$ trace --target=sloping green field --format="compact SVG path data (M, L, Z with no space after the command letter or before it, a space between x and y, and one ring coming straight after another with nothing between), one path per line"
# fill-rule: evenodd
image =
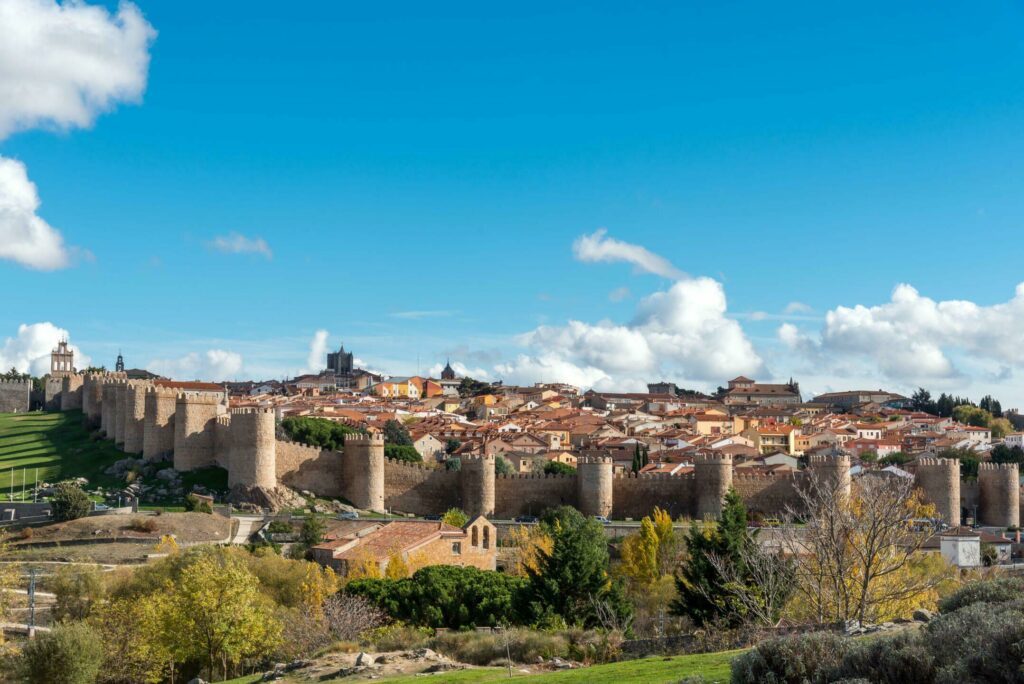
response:
M105 468L126 456L107 440L91 440L89 431L82 424L81 411L71 411L63 413L46 413L36 412L12 414L0 414L0 499L7 501L11 491L13 469L14 499L20 499L23 477L27 488L31 487L38 473L38 480L51 482L76 477L86 477L91 485L116 486L120 481L102 473Z

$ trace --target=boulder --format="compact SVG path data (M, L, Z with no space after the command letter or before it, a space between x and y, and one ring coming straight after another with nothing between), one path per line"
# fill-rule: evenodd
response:
M355 666L367 666L375 664L376 660L373 656L364 652L360 652L357 656L355 660Z
M923 622L930 622L935 616L933 612L926 609L921 608L914 611L912 616L914 621Z

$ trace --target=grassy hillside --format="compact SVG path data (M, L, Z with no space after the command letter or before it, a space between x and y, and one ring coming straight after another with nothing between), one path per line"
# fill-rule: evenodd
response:
M38 480L51 482L78 477L87 478L90 487L101 486L105 488L123 486L125 482L102 472L113 463L128 456L114 446L113 441L102 439L94 440L83 425L81 411L68 412L0 414L0 500L9 500L13 468L14 500L21 499L22 476L29 488L38 474ZM211 489L224 490L227 485L227 474L222 468L211 467L185 474L182 479L187 492L193 483L200 483ZM180 504L180 501L168 501L167 504Z
M107 440L91 440L89 433L82 425L82 415L79 410L65 413L39 413L0 414L0 499L7 500L10 492L12 467L14 472L15 499L19 498L23 474L28 487L32 484L38 470L38 480L51 482L76 477L86 477L91 485L116 486L119 480L102 473L109 465L126 456Z

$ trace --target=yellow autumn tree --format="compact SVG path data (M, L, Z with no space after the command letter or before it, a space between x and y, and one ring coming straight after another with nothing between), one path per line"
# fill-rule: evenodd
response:
M387 565L385 571L385 578L392 580L404 579L410 575L409 568L402 556L401 552L396 550L389 556Z
M640 531L626 538L621 547L622 564L618 567L620 574L631 584L638 587L648 587L664 576L671 573L674 567L678 552L677 540L671 517L666 511L656 507L651 515L642 519Z
M382 575L380 567L376 560L370 557L368 553L362 551L354 558L349 563L349 568L345 578L346 582L358 579L381 579Z
M513 574L520 576L527 576L527 569L537 572L539 568L539 560L542 554L550 554L553 549L553 541L540 525L528 526L522 525L511 530L508 536L512 544L517 549L515 563L511 570Z
M322 615L324 601L330 596L337 592L339 585L337 577L332 568L320 566L316 563L302 561L305 566L303 570L303 578L300 585L300 594L303 607L316 615Z
M193 660L203 663L211 680L219 675L226 680L229 669L245 658L269 655L280 641L281 625L275 617L273 602L261 592L259 580L236 555L220 549L212 549L196 556L181 571L176 582L166 584L166 600L161 602L163 637L175 661L180 662Z
M161 536L159 543L158 543L155 548L156 553L161 554L173 555L179 551L179 546L174 535L172 534L165 534Z
M156 684L163 681L170 668L171 656L161 626L163 603L161 594L128 599L122 598L113 600L96 610L87 623L100 635L104 650L103 670L105 681Z

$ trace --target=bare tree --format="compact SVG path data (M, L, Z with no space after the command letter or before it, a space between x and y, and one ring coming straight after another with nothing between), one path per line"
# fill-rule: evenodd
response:
M775 628L780 623L782 611L793 592L796 574L794 561L779 551L763 548L755 538L739 550L739 564L717 554L708 554L708 561L723 580L720 587L730 598L729 603L742 611L744 621Z
M849 493L833 481L811 474L798 490L798 507L790 509L787 516L791 524L781 530L780 543L785 552L796 561L797 590L811 617L821 623L846 620L873 621L885 616L899 605L906 605L930 590L945 577L942 573L920 571L922 556L917 555L934 530L917 522L934 516L934 507L924 504L911 478L872 475L859 478Z
M344 640L353 640L357 638L364 632L386 624L388 620L387 614L366 598L359 596L352 596L335 594L327 598L323 605L323 611L329 631L335 639Z

